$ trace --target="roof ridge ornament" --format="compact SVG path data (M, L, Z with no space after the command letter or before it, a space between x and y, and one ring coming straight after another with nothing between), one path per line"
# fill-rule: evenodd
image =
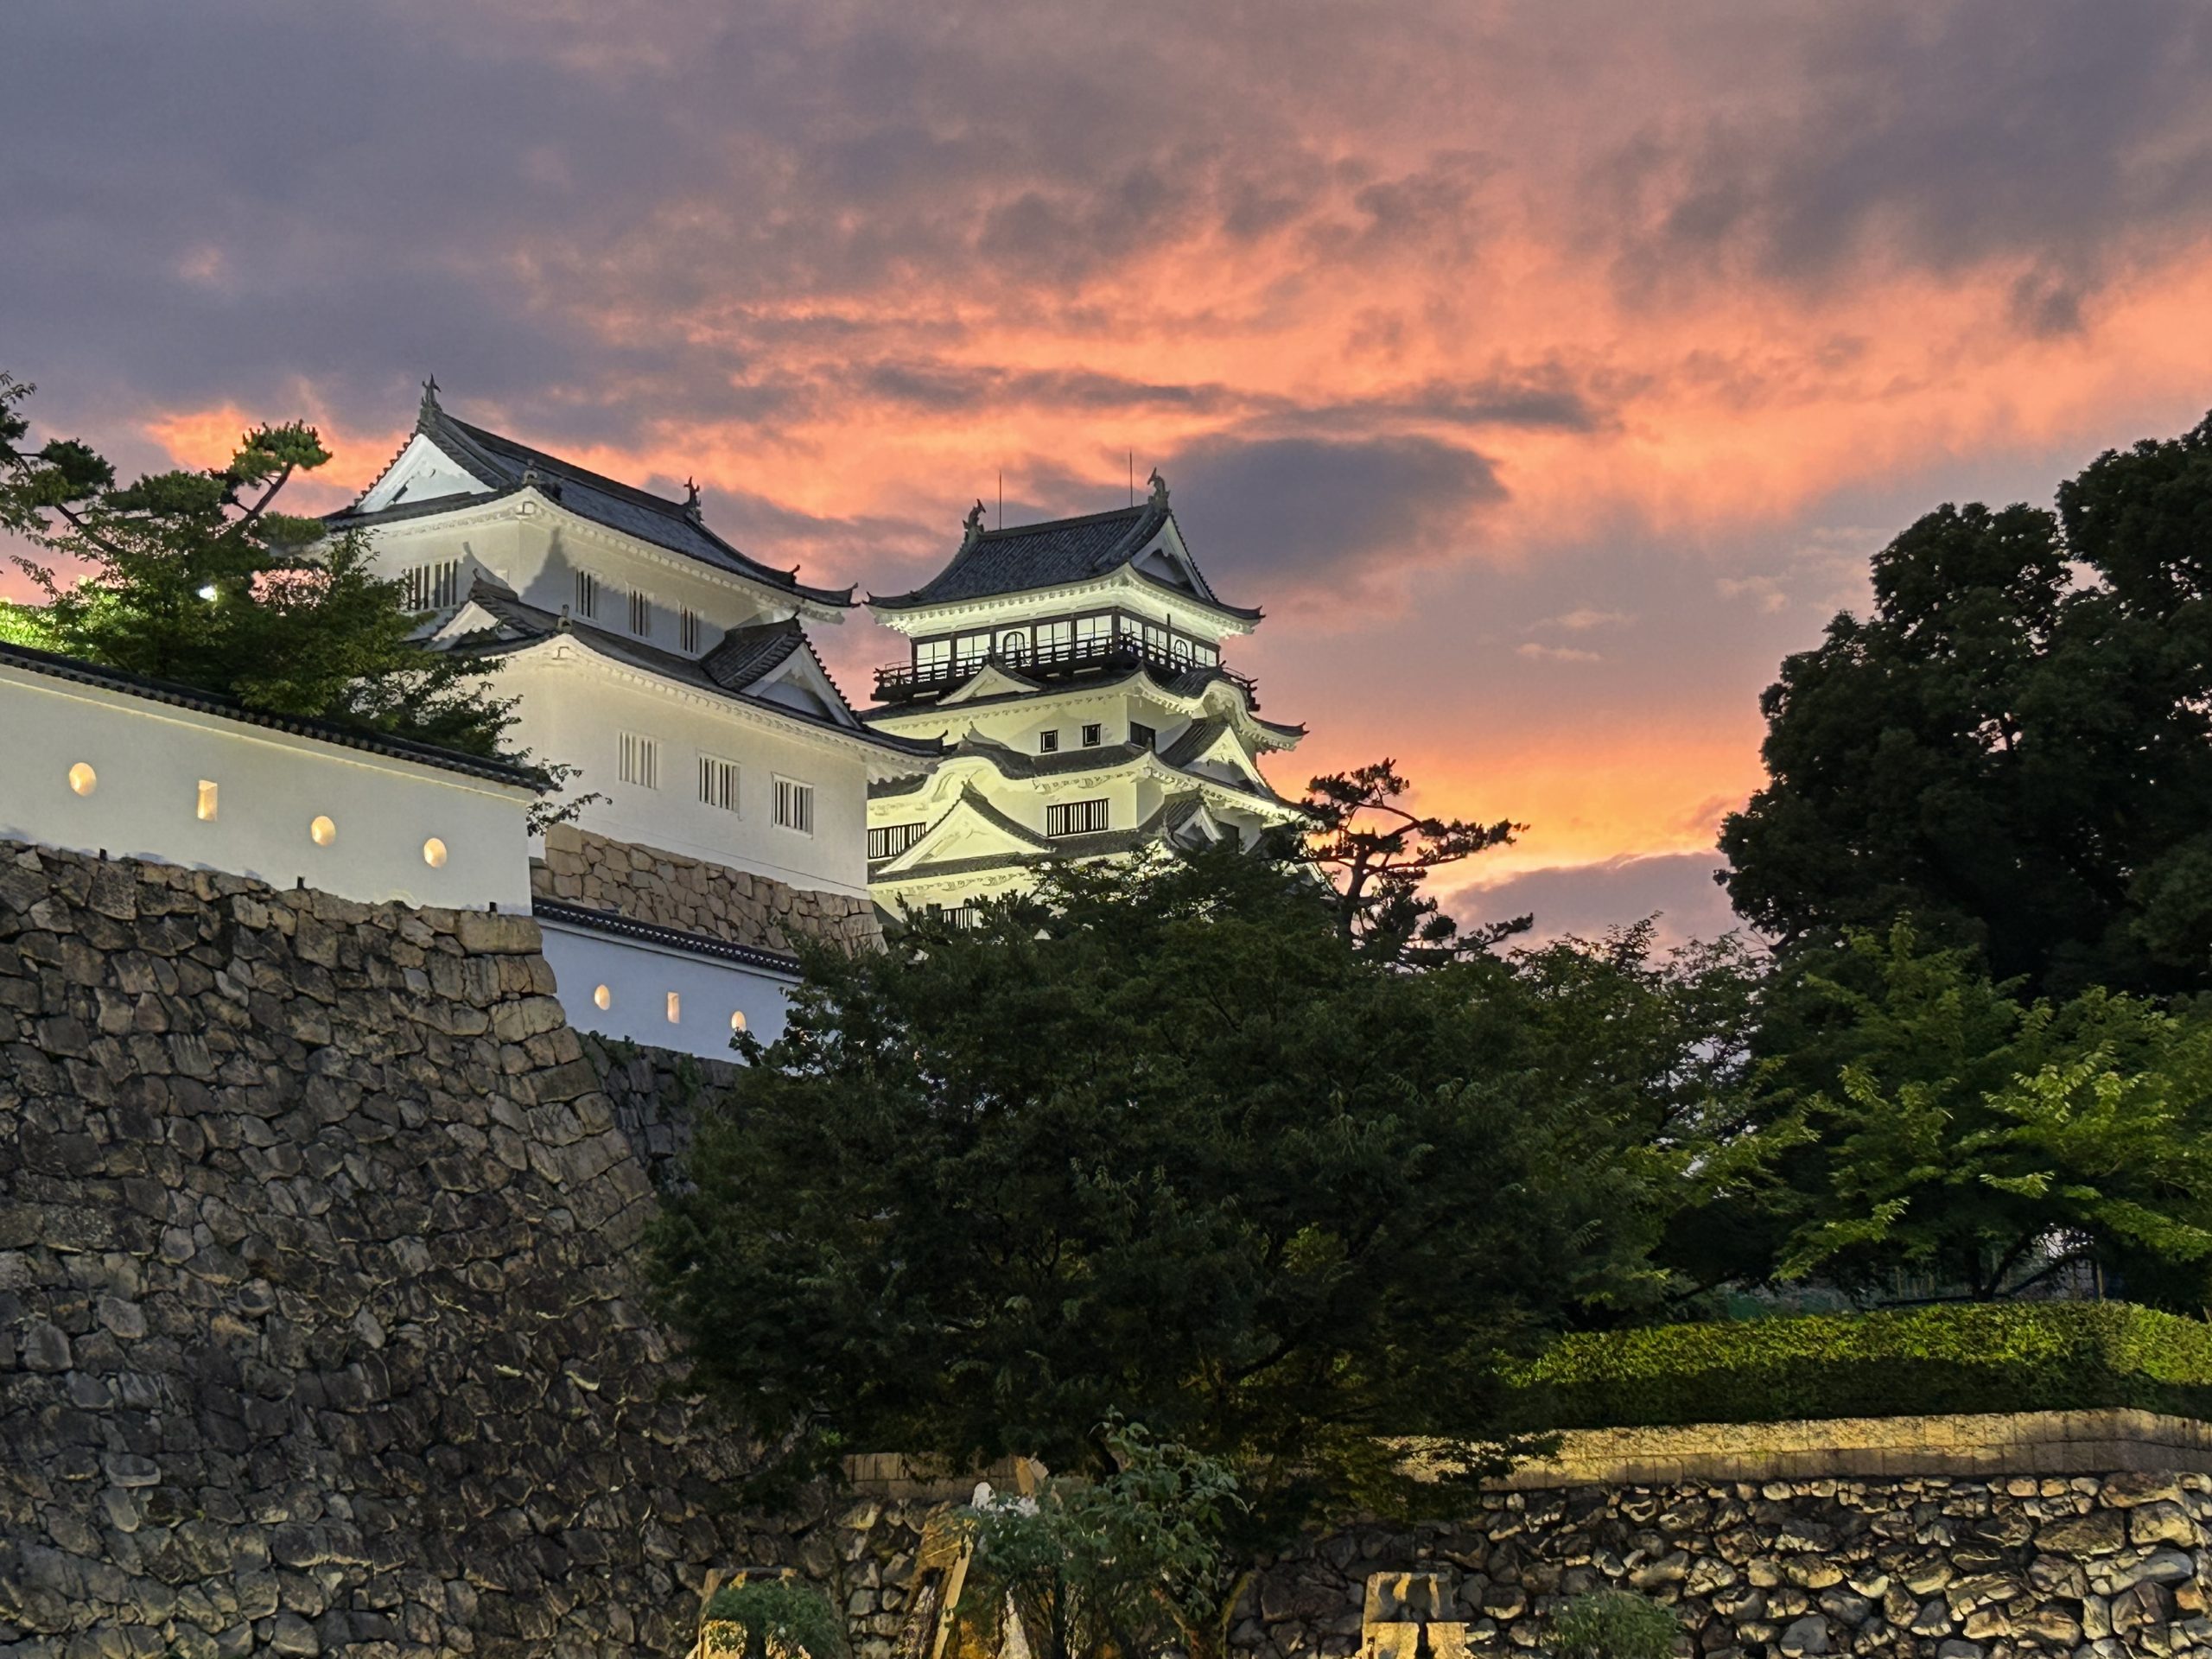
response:
M702 522L702 510L699 488L695 480L688 475L685 483L685 499L682 509L686 518L696 523Z
M964 552L976 544L983 534L983 524L986 509L979 498L963 521L964 533L960 550Z
M418 427L427 427L442 410L437 396L439 389L434 372L423 382L422 396L418 408Z
M1148 480L1150 490L1149 505L1156 508L1166 509L1169 501L1169 492L1167 484L1156 467L1151 471Z

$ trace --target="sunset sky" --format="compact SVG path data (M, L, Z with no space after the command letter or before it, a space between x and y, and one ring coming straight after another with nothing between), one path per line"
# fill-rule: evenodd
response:
M2212 399L2212 10L2161 0L1474 3L838 3L836 0L353 0L346 4L14 0L0 26L11 73L0 202L0 365L36 383L39 430L86 436L133 468L213 459L249 419L315 419L339 456L302 507L337 505L398 447L429 372L454 411L670 493L696 474L712 523L753 554L822 582L900 591L948 556L969 502L1004 489L1006 522L1115 506L1156 465L1208 578L1269 619L1230 660L1258 677L1265 713L1313 728L1275 780L1395 754L1433 810L1526 821L1528 835L1468 874L1471 914L1535 909L1548 931L1665 911L1677 931L1730 925L1710 876L1716 820L1758 783L1758 691L1837 608L1860 602L1866 555L1940 500L2037 499L2101 449L2194 425ZM899 643L859 616L823 645L850 694Z

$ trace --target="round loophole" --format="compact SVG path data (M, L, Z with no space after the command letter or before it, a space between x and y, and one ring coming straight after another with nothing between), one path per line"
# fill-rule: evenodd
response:
M93 793L98 785L98 778L93 767L86 763L79 762L70 767L67 775L68 786L79 797L87 797Z
M610 1008L612 1000L611 990L608 985L602 983L597 986L593 994L593 1001L596 1007L603 1011Z
M424 841L423 850L423 855L425 864L434 868L442 868L445 867L448 858L448 849L442 839L434 836Z
M741 1033L746 1030L747 1026L747 1017L741 1008L733 1012L730 1017L730 1027L733 1033Z
M335 823L327 816L319 815L311 821L309 827L310 838L316 846L327 848L334 844L336 837Z

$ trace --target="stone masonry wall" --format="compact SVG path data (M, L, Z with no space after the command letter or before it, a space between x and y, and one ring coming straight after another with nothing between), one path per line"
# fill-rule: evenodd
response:
M690 1147L696 1110L702 1096L728 1087L739 1071L736 1062L707 1058L581 1033L581 1047L612 1108L614 1119L657 1191L677 1179L680 1160Z
M799 1544L750 1532L716 1500L739 1461L691 1401L641 1303L634 1257L652 1189L560 1008L527 918L365 906L181 868L100 861L0 842L0 1655L507 1655L605 1656L683 1651L709 1571L787 1557Z
M797 938L808 938L854 949L882 944L882 935L873 904L866 898L794 887L775 880L639 844L617 841L566 824L548 830L544 858L532 863L532 894L624 915L630 918L761 948L789 951Z

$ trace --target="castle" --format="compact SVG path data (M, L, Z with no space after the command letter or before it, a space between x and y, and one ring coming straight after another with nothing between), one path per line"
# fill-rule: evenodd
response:
M741 550L709 526L696 486L679 500L651 493L456 416L429 381L403 447L327 531L363 537L378 573L401 581L426 648L498 662L497 691L515 700L513 738L534 760L568 766L566 819L524 836L531 791L523 772L387 747L373 782L363 743L296 721L280 743L276 723L203 696L20 652L0 657L0 692L22 701L0 751L24 785L0 806L0 833L86 851L104 848L370 899L531 911L569 1020L580 1030L706 1056L727 1055L734 1032L776 1037L805 939L862 948L919 912L971 916L975 901L1021 889L1043 863L1252 839L1299 813L1262 775L1259 757L1295 745L1305 729L1261 718L1254 683L1223 661L1224 641L1251 632L1262 613L1218 597L1198 569L1156 474L1149 498L1122 510L986 532L979 504L946 568L912 593L869 598L868 612L912 640L910 660L877 675L877 706L855 709L826 671L810 635L858 609L852 588L813 586ZM473 778L469 827L454 816L455 776ZM339 812L340 777L369 791ZM75 767L99 779L97 791L63 785Z

